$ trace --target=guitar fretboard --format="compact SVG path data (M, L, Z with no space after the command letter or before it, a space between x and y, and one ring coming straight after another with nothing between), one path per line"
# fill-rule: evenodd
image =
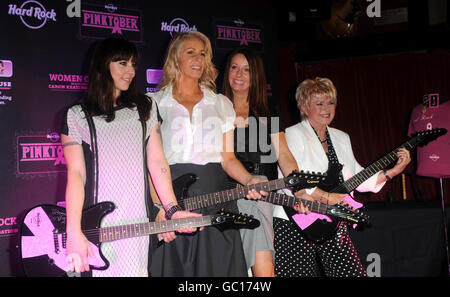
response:
M203 208L235 200L246 197L248 191L254 189L259 192L259 191L263 190L268 192L281 189L287 186L284 179L271 180L272 181L255 184L247 186L244 186L218 192L206 194L201 195L187 198L179 202L180 206L184 209L189 211Z
M355 189L364 182L376 173L385 168L393 162L397 160L397 154L398 150L402 147L409 149L414 148L421 141L417 141L418 137L417 136L412 138L383 157L379 159L367 167L363 170L356 174L346 181L329 192L332 193L349 193Z
M150 222L117 226L99 228L99 229L88 231L85 232L98 232L98 237L100 242L114 241L116 240L130 238L159 233L162 233L176 230L183 227L200 227L212 225L213 216L209 215L206 216L178 219L156 222Z
M278 205L285 206L292 208L300 202L307 206L310 211L322 214L326 214L328 207L327 205L316 201L312 201L300 198L295 197L280 193L274 192L270 192L268 196L264 196L260 199L263 201Z

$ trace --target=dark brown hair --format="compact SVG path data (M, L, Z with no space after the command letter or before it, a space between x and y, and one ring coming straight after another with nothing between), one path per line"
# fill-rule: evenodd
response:
M231 61L235 55L240 54L244 55L248 62L250 71L250 85L248 99L250 108L257 118L262 117L270 117L270 112L268 104L266 78L262 59L252 51L246 48L238 48L229 55L226 66L223 79L223 89L224 95L228 97L233 102L233 92L229 83L228 75L229 76Z
M131 59L136 66L139 62L139 55L136 46L132 43L122 38L111 37L100 42L95 49L91 62L89 74L87 96L81 100L92 116L104 116L107 122L113 121L115 117L114 106L114 82L111 75L109 66L111 62ZM118 105L130 108L137 106L141 121L146 121L149 117L151 107L150 103L144 95L138 92L135 76L129 86L128 90L122 91L116 103Z

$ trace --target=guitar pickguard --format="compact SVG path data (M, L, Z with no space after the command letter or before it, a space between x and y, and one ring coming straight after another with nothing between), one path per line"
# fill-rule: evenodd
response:
M24 268L31 276L35 270L39 271L40 275L47 275L51 276L64 275L69 269L69 265L67 262L67 253L64 236L66 225L66 220L65 211L63 208L40 206L30 210L24 219L23 224L28 230L27 235L21 236L21 256L23 260ZM105 266L105 263L100 255L100 251L97 245L90 243L92 249L94 253L94 257L88 256L88 261L91 266L101 268ZM47 266L48 272L44 273ZM43 267L42 264L48 265Z

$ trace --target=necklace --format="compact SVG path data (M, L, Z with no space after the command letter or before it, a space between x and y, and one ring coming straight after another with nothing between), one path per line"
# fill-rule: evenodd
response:
M326 136L324 140L321 140L318 134L314 128L314 127L311 126L317 137L321 144L326 143L328 138L329 138L328 131L327 129L326 131L326 135L324 136Z

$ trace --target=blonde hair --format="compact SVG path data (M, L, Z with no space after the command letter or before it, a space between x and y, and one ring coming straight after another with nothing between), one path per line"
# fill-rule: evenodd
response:
M184 42L191 39L196 39L202 41L205 47L205 68L201 77L199 80L199 85L203 86L215 92L216 92L216 87L215 80L218 74L218 71L212 61L212 47L209 38L201 32L192 30L186 33L178 34L173 38L169 45L166 59L163 68L163 75L161 83L158 86L163 89L171 85L174 85L178 78L179 72L179 68L178 63Z
M337 100L337 91L334 85L330 79L326 78L317 77L313 80L307 79L300 83L296 90L295 97L297 102L297 106L300 111L301 118L304 119L307 117L301 109L301 106L307 106L312 98L315 96L324 96L329 97L332 99Z

